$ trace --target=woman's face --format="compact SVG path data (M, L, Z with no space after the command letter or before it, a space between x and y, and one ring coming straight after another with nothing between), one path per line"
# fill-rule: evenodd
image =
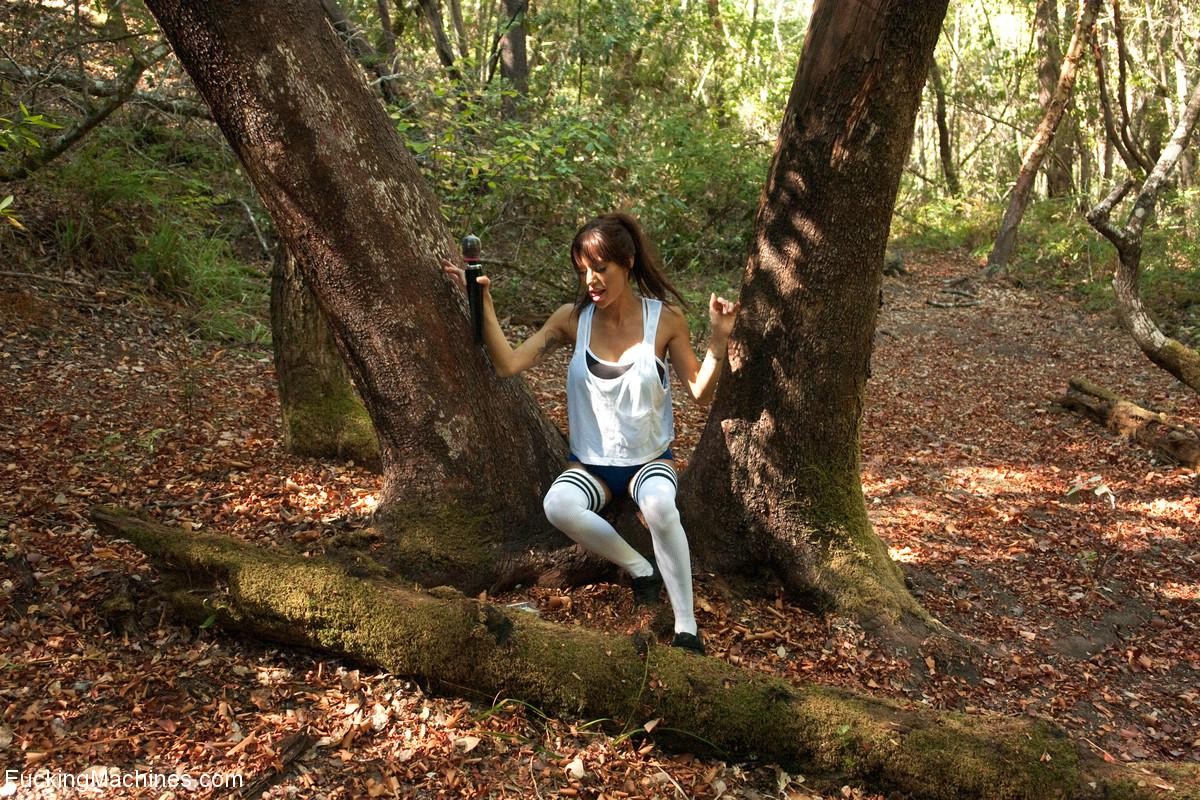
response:
M628 288L629 282L630 268L613 262L606 261L601 263L582 262L577 271L580 280L592 303L599 308L604 308L617 301Z

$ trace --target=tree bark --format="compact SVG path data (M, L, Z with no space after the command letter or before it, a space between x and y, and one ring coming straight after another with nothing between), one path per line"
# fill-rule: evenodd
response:
M445 31L439 0L418 0L418 4L424 14L429 27L435 50L439 60L446 69L449 76L456 81L461 81L462 75L457 65L454 52Z
M369 415L358 396L332 333L296 265L296 261L282 245L276 248L271 285L271 325L275 367L283 420L284 446L291 453L319 458L352 460L378 469L380 460L378 444Z
M529 72L526 48L526 33L524 19L528 6L528 0L504 0L504 5L508 20L508 24L499 42L499 62L501 76L511 84L517 95L517 101L506 97L502 107L505 118L513 117L520 106L520 101L527 97Z
M690 538L703 565L721 575L776 576L790 593L818 607L854 616L870 624L926 628L934 624L905 589L901 573L870 526L861 490L859 437L864 391L880 294L885 247L900 176L911 141L913 124L946 2L844 2L819 0L815 6L755 224L755 244L744 274L740 311L730 343L730 352L703 436L684 476L684 507Z
M1001 222L997 238L988 258L986 274L993 276L1006 270L1015 250L1017 230L1029 201L1037 173L1049 149L1060 121L1069 102L1086 40L1098 10L1099 0L1079 0L1075 29L1062 67L1052 100L1046 108L1044 116L1025 152L1007 209Z
M1053 101L1055 90L1060 76L1061 56L1058 0L1037 0L1035 12L1035 37L1040 55L1038 65L1039 102L1041 109L1047 109ZM1050 198L1067 196L1071 191L1072 149L1073 138L1065 128L1063 134L1054 137L1052 147L1045 162L1045 171L1047 182L1047 194ZM1061 125L1065 127L1071 123L1067 114Z
M95 509L92 518L106 534L129 540L148 555L163 579L158 588L180 613L195 622L215 616L219 627L287 644L314 648L398 674L423 678L442 691L523 701L544 712L625 721L633 728L650 718L660 719L654 738L664 747L741 760L758 758L804 774L812 783L835 789L846 782L861 782L890 795L932 799L1084 797L1117 796L1136 798L1158 796L1153 784L1175 783L1175 797L1200 797L1195 768L1163 764L1105 765L1044 721L935 711L914 703L875 698L831 687L799 685L657 644L643 636L627 638L544 622L530 613L488 605L442 586L428 593L407 590L375 578L353 577L332 561L268 552L226 537L186 532L134 519L112 509Z
M962 192L954 160L949 126L947 120L945 89L941 72L935 59L930 61L930 79L934 90L935 102L935 115L938 132L938 143L940 159L943 174L949 195L956 197Z
M1113 282L1120 320L1143 352L1151 361L1196 391L1200 391L1200 353L1178 341L1163 334L1149 314L1141 300L1139 286L1143 228L1148 218L1152 216L1158 195L1185 149L1200 119L1200 82L1197 82L1189 102L1168 143L1136 196L1124 226L1118 228L1110 219L1113 209L1135 186L1133 179L1129 179L1089 212L1087 218L1090 224L1113 244L1117 251L1118 261Z
M546 554L567 559L566 540L544 522L540 493L559 471L565 451L562 436L540 412L522 381L498 379L481 349L472 345L465 298L442 273L441 259L455 256L435 198L318 7L301 1L152 0L149 5L250 177L328 322L378 434L384 482L376 522L382 537L377 556L419 581L452 582L467 590L485 588Z
M369 43L364 35L349 18L336 0L321 0L321 4L330 23L342 38L352 57L375 76L381 94L386 103L395 104L402 102L403 98L397 86L390 78L391 68L390 63L382 64L379 55Z
M1125 438L1153 450L1175 463L1195 469L1200 468L1200 431L1173 421L1165 414L1150 411L1102 387L1082 379L1071 379L1066 394L1057 401L1058 405L1087 417Z

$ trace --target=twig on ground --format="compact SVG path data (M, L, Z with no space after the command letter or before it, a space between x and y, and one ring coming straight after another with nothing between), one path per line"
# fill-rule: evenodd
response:
M926 300L926 305L938 308L961 308L979 306L980 302L976 301L946 302L931 300Z
M231 498L237 496L236 492L231 492L220 495L203 498L193 498L185 500L173 501L153 501L146 505L158 508L166 508L189 507L201 505Z
M290 735L280 742L278 749L278 756L273 770L259 777L245 786L238 795L242 798L261 797L262 793L284 778L290 769L291 764L311 748L315 740L306 733L298 732Z

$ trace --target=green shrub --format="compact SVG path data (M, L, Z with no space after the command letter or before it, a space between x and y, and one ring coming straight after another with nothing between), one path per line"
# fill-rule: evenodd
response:
M396 114L396 126L440 198L450 230L480 234L488 254L513 262L513 268L499 268L495 290L502 303L517 301L543 312L574 293L574 280L568 264L568 245L578 225L591 216L623 207L638 217L660 249L673 281L706 284L719 274L740 276L753 226L753 216L770 156L769 146L690 108L640 107L636 110L611 104L549 101L532 110L537 119L501 119L502 94L496 91L473 98L445 95L421 117L421 125Z
M234 240L253 235L236 197L251 197L249 187L237 172L233 157L219 141L193 135L166 124L127 119L96 131L76 152L37 173L44 218L36 232L62 264L133 282L139 290L180 303L190 309L202 334L218 338L255 342L266 339L267 280L264 267L244 262L235 255Z
M1009 276L1020 283L1074 294L1087 309L1099 313L1115 311L1115 299L1111 285L1117 258L1114 247L1091 227L1078 207L1078 197L1045 199L1031 203L1023 217ZM1162 195L1156 216L1144 228L1139 287L1144 304L1167 334L1193 346L1200 341L1200 247L1198 211L1200 207L1200 190L1194 189ZM933 198L916 205L900 203L893 225L893 243L901 248L933 250L966 249L981 261L991 249L1004 206L965 198ZM1125 220L1119 212L1113 219L1119 224Z

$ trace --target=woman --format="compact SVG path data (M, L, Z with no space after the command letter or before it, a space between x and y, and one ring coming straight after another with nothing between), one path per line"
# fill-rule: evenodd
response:
M536 333L514 350L499 325L484 276L484 344L500 377L519 374L565 343L575 348L567 373L570 467L554 481L543 500L548 521L580 545L627 570L631 576L636 602L655 602L664 583L676 618L673 646L703 654L694 614L689 548L676 505L677 480L670 445L674 435L668 361L698 404L707 404L712 397L738 305L712 294L709 305L711 332L708 350L701 364L692 349L686 319L677 307L667 304L668 295L683 304L682 298L663 274L661 265L638 222L628 214L612 213L590 220L576 234L570 254L582 288L577 302L559 307ZM631 495L651 531L657 567L632 548L598 512L611 500ZM464 269L447 262L445 271L464 287Z

